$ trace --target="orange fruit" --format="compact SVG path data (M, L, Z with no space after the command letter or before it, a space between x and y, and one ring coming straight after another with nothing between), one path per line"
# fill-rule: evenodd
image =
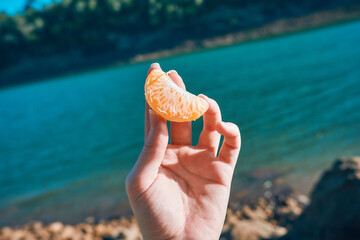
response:
M145 96L146 100L149 105L157 114L161 116L167 120L175 122L182 122L195 120L202 116L207 110L209 106L207 102L203 99L192 94L181 88L172 81L168 74L158 69L153 69L147 77L145 85Z

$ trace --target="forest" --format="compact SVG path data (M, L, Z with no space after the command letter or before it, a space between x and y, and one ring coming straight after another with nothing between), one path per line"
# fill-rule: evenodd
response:
M359 0L227 0L218 1L214 0L70 0L56 1L40 9L33 7L37 0L29 0L22 11L11 17L4 12L0 13L0 72L18 65L31 65L27 68L36 68L39 61L43 64L63 65L65 70L73 62L81 63L83 59L95 59L89 65L96 65L100 62L106 64L129 59L137 54L171 48L188 40L195 40L253 28L278 19L297 17L314 12L341 7L350 7L360 3ZM14 79L14 83L23 79ZM0 80L0 86L4 84Z

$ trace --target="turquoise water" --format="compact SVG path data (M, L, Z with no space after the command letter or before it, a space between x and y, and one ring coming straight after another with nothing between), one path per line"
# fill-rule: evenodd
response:
M281 172L283 181L306 193L322 171L338 156L360 155L360 21L307 32L159 60L165 70L176 69L182 75L188 90L196 94L203 93L217 100L221 108L224 120L236 123L242 131L242 149L234 178L233 191L245 191L252 186L260 172ZM103 218L119 214L127 204L124 185L124 179L140 152L143 141L143 113L144 107L143 86L149 63L141 63L59 78L50 81L0 90L0 226L23 224L31 220L78 222L89 216ZM194 126L194 143L202 127L202 121L195 121Z

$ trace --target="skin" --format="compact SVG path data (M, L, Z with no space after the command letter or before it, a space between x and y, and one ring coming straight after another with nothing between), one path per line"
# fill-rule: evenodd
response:
M219 239L224 222L229 198L230 187L235 165L239 154L241 142L239 129L235 124L222 122L219 106L215 101L203 95L198 95L209 103L209 108L203 117L204 126L197 145L192 147L192 140L191 122L177 123L172 122L170 132L170 144L168 144L169 136L166 121L158 115L145 104L145 143L141 153L135 165L126 179L126 188L130 203L141 230L144 240L159 239L210 239ZM185 85L176 71L172 71L169 75L176 84L185 89ZM221 135L225 136L224 141L217 157L217 153ZM157 63L151 65L148 73L155 68L161 69Z

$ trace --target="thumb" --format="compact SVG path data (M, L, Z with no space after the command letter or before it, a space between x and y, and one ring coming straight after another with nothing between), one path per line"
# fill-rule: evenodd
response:
M126 182L126 189L130 200L137 198L150 187L157 177L159 168L164 157L168 142L168 135L167 124L166 120L154 113L153 109L149 109L149 118L150 126L149 133L142 151L134 167L131 171L127 177Z
M140 171L140 174L143 173L155 172L157 175L158 168L159 168L164 157L168 142L168 133L167 124L166 120L161 117L155 113L152 109L149 109L149 115L150 125L149 134L142 151L136 164L136 168Z

